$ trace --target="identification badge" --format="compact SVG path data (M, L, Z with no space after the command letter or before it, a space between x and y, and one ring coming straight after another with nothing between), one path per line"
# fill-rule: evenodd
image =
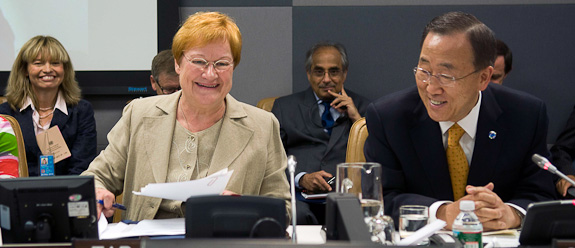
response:
M38 145L43 154L49 154L53 155L54 163L58 163L58 162L71 156L71 153L60 131L58 126L53 126L53 127L44 132L37 135L36 137Z
M50 155L41 155L40 157L39 155L40 169L40 176L54 176L54 156Z

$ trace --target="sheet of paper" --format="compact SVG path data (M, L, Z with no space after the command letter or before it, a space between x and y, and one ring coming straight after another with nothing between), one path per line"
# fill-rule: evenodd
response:
M185 218L176 218L174 219L165 219L143 220L136 224L129 225L122 222L109 224L106 230L104 230L100 236L101 240L124 238L129 237L150 236L173 235L185 235Z
M101 237L103 233L107 228L108 226L108 222L103 212L102 212L99 218L98 223L99 236Z
M157 183L149 184L139 190L141 191L139 192L132 191L135 195L139 195L162 198L172 200L185 201L191 196L214 195L218 195L223 192L233 173L233 170L228 171L226 168L211 175L200 179L190 181L169 183Z
M396 244L399 246L412 246L417 244L423 240L424 239L432 235L446 226L446 222L438 219L439 220L433 221L435 222L430 223L417 231L408 237L404 239L403 239Z
M322 229L321 231L322 226L320 225L297 225L296 229L297 235L297 243L300 244L322 244L326 243L325 237L322 236ZM292 235L293 229L293 225L289 225L286 231L288 232L291 237Z
M301 192L301 195L306 199L323 199L327 197L327 193L317 194L307 194L303 192Z
M45 132L41 133L36 136L37 142L38 145L44 155L54 155L54 164L58 163L58 162L71 156L71 153L64 139L58 126L54 126Z

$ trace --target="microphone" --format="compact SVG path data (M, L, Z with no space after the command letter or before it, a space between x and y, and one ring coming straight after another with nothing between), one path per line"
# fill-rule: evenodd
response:
M536 163L541 168L559 176L563 179L575 186L575 181L574 181L565 175L560 171L553 165L544 157L538 154L534 154L532 157L532 161ZM569 189L569 193L573 195L575 191L575 190Z
M296 208L295 187L295 176L294 176L297 163L295 158L293 155L289 155L291 156L288 156L288 160L287 165L290 176L290 182L291 186L290 188L291 192L292 224L292 243L296 244L297 243L296 232L296 221L297 217Z

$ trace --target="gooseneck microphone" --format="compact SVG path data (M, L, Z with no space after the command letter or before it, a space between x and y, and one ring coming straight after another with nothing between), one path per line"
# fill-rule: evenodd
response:
M575 186L575 181L574 181L565 175L560 171L553 165L544 157L538 154L534 154L532 157L532 161L537 164L541 168L559 176L563 179Z
M296 221L297 217L296 208L295 185L295 176L294 176L297 163L295 158L293 155L289 155L291 156L288 156L288 160L287 165L290 176L290 181L291 199L292 221L292 243L296 244L297 243L296 232Z

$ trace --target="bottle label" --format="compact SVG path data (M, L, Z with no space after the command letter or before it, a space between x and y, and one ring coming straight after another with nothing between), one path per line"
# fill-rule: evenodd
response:
M463 244L464 246L462 247L467 248L483 248L482 237L482 232L467 232L453 231L455 237L460 240Z

